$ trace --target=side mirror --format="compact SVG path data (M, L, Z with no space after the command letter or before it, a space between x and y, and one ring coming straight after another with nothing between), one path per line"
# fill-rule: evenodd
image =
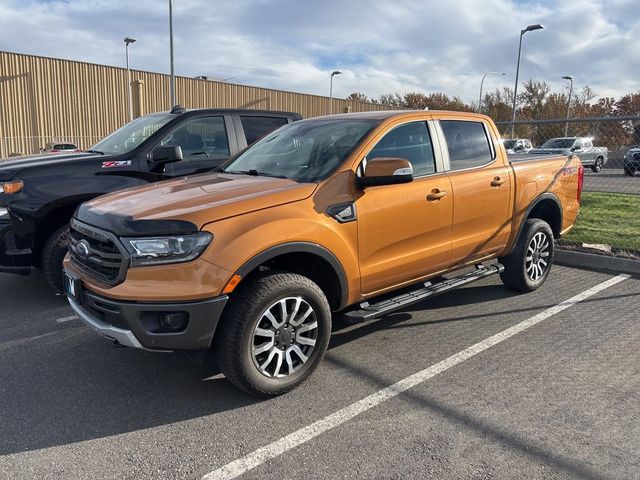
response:
M574 146L569 150L574 151L582 150L581 149L581 147L579 146Z
M363 176L357 178L357 183L359 188L365 188L371 186L377 186L410 183L413 179L413 169L411 164L408 160L401 158L395 158L382 157L375 158L367 162Z
M181 147L172 145L168 145L164 146L159 146L155 148L151 151L150 161L154 163L172 163L177 162L183 160L183 153Z
M523 145L519 145L515 147L515 151L519 151L524 150L524 146Z

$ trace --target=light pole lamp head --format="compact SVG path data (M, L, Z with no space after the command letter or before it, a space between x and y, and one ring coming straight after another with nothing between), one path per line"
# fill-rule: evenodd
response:
M136 39L131 37L125 37L124 40L126 46L127 44L127 46L132 43L135 43L136 41Z
M333 77L333 76L342 74L342 72L340 71L336 71L338 70L334 71L331 73L331 77Z
M572 76L566 75L568 76L563 76L562 79L565 79L571 81L573 80L573 76Z
M540 24L532 24L534 25L529 25L524 29L521 32L521 34L531 31L544 29L544 26Z

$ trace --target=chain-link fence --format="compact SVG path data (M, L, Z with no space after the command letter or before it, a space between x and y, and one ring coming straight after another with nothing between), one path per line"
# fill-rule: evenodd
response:
M559 242L563 248L589 251L631 258L640 259L640 117L602 117L598 118L578 118L555 120L518 121L512 126L507 122L499 122L498 126L505 141L505 146L512 146L515 156L528 150L526 140L518 143L517 139L530 140L535 150L551 153L575 153L585 165L585 181L582 197L581 212L573 231Z

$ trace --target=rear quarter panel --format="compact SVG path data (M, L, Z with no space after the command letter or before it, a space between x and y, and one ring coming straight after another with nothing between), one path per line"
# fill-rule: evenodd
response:
M507 252L515 242L519 230L519 226L523 223L531 205L545 193L550 193L556 196L560 202L562 211L562 222L560 233L565 234L571 229L575 222L580 208L577 198L578 180L578 170L581 164L579 158L575 155L567 157L563 156L547 157L539 159L530 159L522 161L516 161L512 163L516 182L515 205L513 217L514 227L512 236Z

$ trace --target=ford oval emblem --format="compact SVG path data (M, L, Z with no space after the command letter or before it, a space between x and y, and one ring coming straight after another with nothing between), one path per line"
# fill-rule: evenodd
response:
M85 240L81 240L76 246L76 252L81 258L86 259L89 255L90 251L89 250L89 245L87 241Z

